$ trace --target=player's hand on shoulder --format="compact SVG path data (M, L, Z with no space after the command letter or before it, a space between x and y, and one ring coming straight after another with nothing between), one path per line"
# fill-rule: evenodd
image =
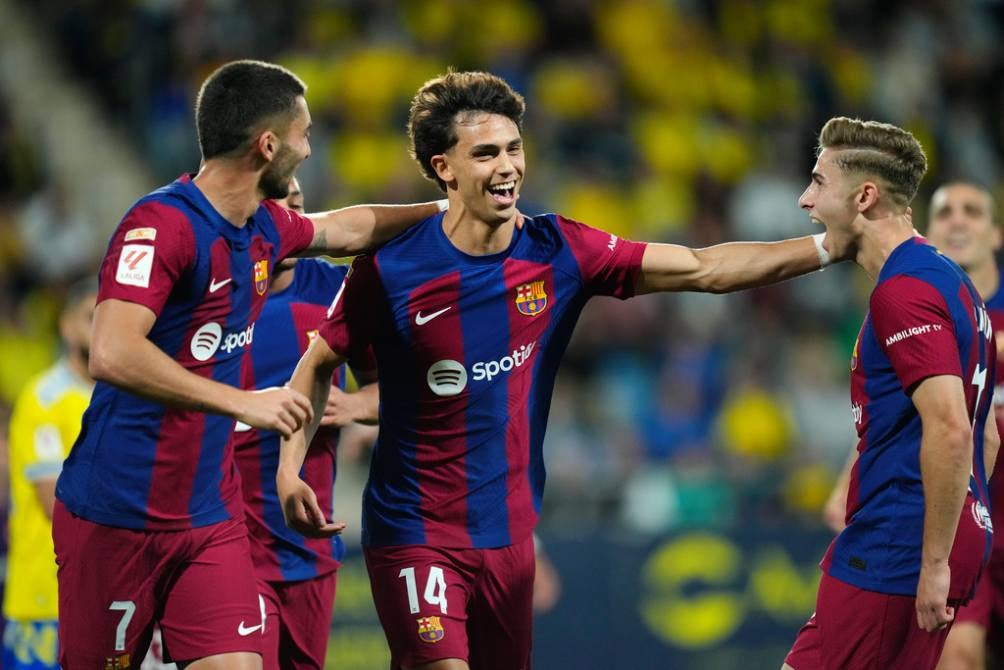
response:
M284 478L280 472L277 482L279 496L281 501L284 518L286 525L304 536L314 538L330 537L341 533L347 525L343 522L328 522L318 504L314 491L299 476Z
M244 423L257 428L276 431L288 438L312 419L313 413L309 400L302 394L289 387L274 387L246 393L241 413L236 418Z

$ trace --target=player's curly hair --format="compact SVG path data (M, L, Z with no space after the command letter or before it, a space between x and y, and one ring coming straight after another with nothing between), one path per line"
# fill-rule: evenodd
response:
M909 132L891 124L840 117L830 118L819 134L819 150L828 149L841 151L835 162L846 173L865 173L881 180L894 203L903 208L913 200L927 168L927 159L924 151L917 139Z
M240 60L230 62L218 68L204 82L198 94L195 111L200 148L204 160L233 153L245 148L257 131L264 129L265 124L274 123L278 127L292 120L296 98L305 94L306 86L296 75L279 65L255 60Z
M410 152L418 163L427 178L436 182L442 191L446 191L446 185L437 175L431 164L432 157L444 153L459 141L454 122L458 114L485 112L505 116L512 120L521 132L525 105L524 99L503 78L484 72L455 72L451 70L445 74L428 81L422 86L412 100L408 123L408 132L411 143Z

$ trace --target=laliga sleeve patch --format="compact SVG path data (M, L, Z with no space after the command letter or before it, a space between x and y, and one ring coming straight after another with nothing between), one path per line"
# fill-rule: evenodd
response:
M116 281L120 284L148 288L156 248L150 245L142 244L127 244L122 248L116 274Z

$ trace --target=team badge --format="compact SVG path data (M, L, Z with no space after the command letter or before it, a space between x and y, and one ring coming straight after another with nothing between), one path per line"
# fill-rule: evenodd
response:
M254 275L255 289L259 295L264 295L269 286L268 277L268 260L264 259L256 262L254 266Z
M128 670L130 667L130 655L127 653L111 657L106 657L104 665L104 670Z
M542 312L546 309L548 296L545 291L544 280L521 285L516 288L516 293L515 304L520 313L529 316L535 316Z
M434 643L443 639L445 635L445 631L440 621L440 617L433 616L423 617L417 619L418 625L418 635L424 641L430 643Z

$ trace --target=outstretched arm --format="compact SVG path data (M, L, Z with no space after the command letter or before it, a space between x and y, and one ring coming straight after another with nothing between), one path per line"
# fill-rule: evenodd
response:
M762 286L802 275L819 269L822 265L821 253L812 235L776 242L731 242L700 249L693 249L673 244L647 244L635 287L636 294L664 291L679 291L686 290L717 293L723 293Z
M307 425L282 439L276 480L278 493L287 525L297 531L309 537L328 537L341 532L345 528L345 523L328 523L318 504L315 492L299 477L309 444L324 413L334 371L345 359L333 351L321 337L315 337L298 364L289 385L294 390L307 395L314 410L313 418Z
M311 245L299 255L326 254L337 257L356 255L376 248L413 225L435 214L445 208L444 200L410 205L361 205L307 215L314 225L314 234Z

